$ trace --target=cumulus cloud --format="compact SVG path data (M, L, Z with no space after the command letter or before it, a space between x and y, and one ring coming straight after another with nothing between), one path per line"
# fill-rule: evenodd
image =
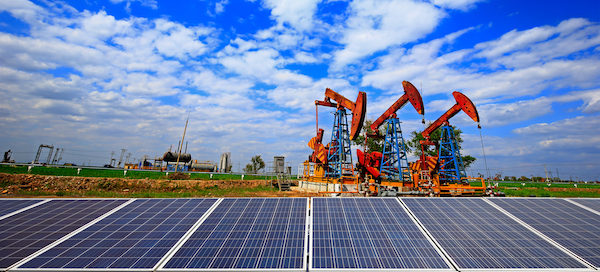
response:
M271 10L271 15L277 22L280 27L286 24L298 30L309 30L313 25L313 17L317 8L317 4L322 1L318 0L297 1L295 0L263 0L264 5Z
M426 2L416 2L408 0L398 1L384 0L386 1L353 1L350 5L350 15L348 19L340 41L344 48L334 53L333 69L341 69L346 65L352 63L361 58L395 45L400 45L420 39L433 30L445 15L443 11Z
M584 51L599 45L600 26L587 20L571 19L554 26L537 27L520 32L512 31L493 41L479 43L472 48L448 52L441 52L442 45L450 44L461 32L454 33L440 39L417 45L407 51L399 49L379 58L378 67L363 77L362 84L386 90L398 85L405 79L422 83L427 94L447 93L452 90L464 90L466 94L477 101L488 99L503 99L535 95L546 89L557 89L569 87L588 88L595 86L594 80L600 72L600 59L592 56L588 58L571 58L570 54L576 51ZM475 65L468 62L484 57L489 61ZM565 49L569 43L573 43L576 49ZM545 48L561 48L556 50L545 50Z

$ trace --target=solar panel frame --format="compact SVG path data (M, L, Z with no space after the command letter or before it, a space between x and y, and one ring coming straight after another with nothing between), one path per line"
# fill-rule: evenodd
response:
M50 201L49 199L34 199L36 200L28 199L6 199L2 198L0 201L1 202L14 200L19 201L17 200L30 201L34 201L34 202L28 205L19 207L20 208L12 209L8 209L3 212L5 214L0 214L0 220L4 219L21 212L38 206Z
M117 212L121 209L139 199L130 199L127 203L118 209L112 211L87 226L79 230L68 237L57 242L43 251L38 252L26 260L21 262L10 271L31 272L73 272L77 271L86 272L107 271L114 272L142 272L155 271L160 264L164 261L175 245L178 245L190 232L192 228L188 229L184 235L180 237L173 247L163 255L159 261L151 268L24 268L18 267L24 264L54 247L83 231L89 227L99 222ZM216 199L216 200L192 226L192 227L204 220L213 209L217 206L221 199ZM215 198L206 198L210 200Z
M559 241L556 241L551 237L545 234L541 231L536 228L510 212L510 211L505 209L497 203L494 203L494 200L484 199L496 208L523 225L546 240L562 250L569 255L578 260L590 268L594 270L594 267L599 268L599 266L596 266L587 260L583 257L579 256L576 252L571 250L567 247L562 245ZM577 207L589 212L593 213L598 214L597 212L586 207L581 207L578 203L574 203L566 199L561 199L548 197L534 198L514 197L509 200L517 199L538 200L549 199L558 201L573 204Z
M457 264L451 254L450 255L432 233L431 234L427 228L403 200L409 198L399 198L401 201L419 223L425 231L429 233L439 247L455 266L458 271L479 272L518 272L541 271L560 271L577 272L594 271L594 269L586 263L582 261L576 256L565 250L556 243L550 240L546 237L533 229L529 226L518 220L511 215L506 213L506 211L500 209L495 205L491 204L484 198L478 198L491 205L490 206L493 208L506 215L517 223L541 238L543 240L549 243L583 265L585 267L579 268L464 268ZM454 197L451 199L478 199L471 197Z
M75 235L83 230L124 207L129 204L133 200L129 200L117 198L94 198L93 200L127 200L121 204L106 212L100 216L92 220L76 229L49 244L41 248L34 253L24 258L8 267L3 269L13 271L17 270L17 267L23 264L32 259L65 240ZM86 199L76 198L63 198L59 199L50 199L34 206L35 207L45 204L52 201L73 200L81 201Z
M401 202L398 198L394 198L402 209L406 212L407 217L415 224L415 226L430 244L440 257L448 266L448 268L441 269L413 268L389 268L391 269L383 268L313 268L313 247L314 233L313 235L314 227L314 214L311 212L310 219L310 226L311 226L309 235L310 237L309 243L308 262L309 271L330 272L366 271L367 272L389 272L393 271L402 272L407 272L411 271L420 272L439 272L456 271L451 259L447 258L446 254L439 250L441 249L432 238L422 227L418 221L417 222L410 212ZM318 198L329 198L327 197L312 197L310 204L311 209L314 208L313 199Z
M283 268L277 269L267 268L269 269L261 268L165 268L167 264L191 237L210 215L209 213L204 220L194 227L189 236L174 248L173 250L158 267L156 271L174 272L193 271L197 271L206 272L210 271L221 272L249 272L267 271L290 272L303 272L307 271L306 257L308 253L308 241L310 208L309 204L310 198L297 198L306 200L305 211L304 237L303 264L302 268L294 269L296 268L291 269ZM232 199L230 198L226 198L221 200ZM211 215L212 213L214 210L211 211Z

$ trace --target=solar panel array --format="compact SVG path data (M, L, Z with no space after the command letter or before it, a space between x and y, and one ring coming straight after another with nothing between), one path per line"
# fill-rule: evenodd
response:
M544 271L592 271L600 266L600 214L591 211L600 209L600 199L447 198L313 198L310 206L307 198L239 198L235 199L56 199L49 200L0 199L0 270L21 271L261 271L271 270L288 271L439 271L505 271L509 270Z
M492 202L550 238L592 264L596 267L600 267L600 215L594 213L584 209L563 199L530 199L521 198L517 199L491 199Z
M598 212L600 212L600 199L571 199L569 200L585 206L594 210Z
M453 260L460 269L515 269L566 268L586 268L586 266L577 260L534 233L508 216L481 199L410 198L401 199Z
M27 207L35 204L38 203L42 202L42 200L35 200L13 199L1 199L0 202L0 217L7 215L11 213Z
M0 268L7 268L13 265L19 261L90 222L122 204L127 200L116 200L53 200L36 207L27 210L4 219L0 220Z
M302 271L306 270L305 262L307 215L308 203L306 198L240 198L236 199L224 199L165 265L163 270L175 270L188 271L192 269L256 269L269 270L284 269Z
M315 270L322 269L330 270L341 269L451 269L448 264L405 211L396 198L313 198L312 207L312 224L311 235L312 239L311 256L312 264L310 268Z
M138 199L112 214L24 264L19 268L68 268L121 269L125 268L150 269L154 268L162 258L204 214L216 201L216 199Z

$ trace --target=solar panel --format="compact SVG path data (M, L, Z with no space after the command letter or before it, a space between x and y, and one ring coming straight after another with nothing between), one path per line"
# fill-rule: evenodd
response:
M306 251L308 198L239 198L237 199L224 199L165 264L159 271L224 270L231 270L240 271L247 270L260 271L285 269L287 271L306 271Z
M35 268L50 269L101 269L105 271L113 269L140 269L153 270L159 262L184 235L209 209L218 199L137 199L126 206L20 266L19 269Z
M0 219L5 216L9 214L30 206L34 204L44 201L39 199L37 200L13 199L0 199Z
M585 265L511 218L482 199L475 198L404 198L402 200L410 210L450 257L459 269L474 269L495 270L518 269L562 269L587 269Z
M594 213L562 199L542 199L509 198L505 199L491 199L492 202L545 235L595 266L600 268L600 215Z
M312 198L312 214L310 270L321 270L332 271L336 270L379 269L441 270L454 271L437 250L433 243L427 238L396 198Z
M600 212L600 199L569 199L569 200L585 206L598 212Z
M21 260L99 217L126 202L126 200L115 200L54 200L11 216L0 221L0 268L8 268Z

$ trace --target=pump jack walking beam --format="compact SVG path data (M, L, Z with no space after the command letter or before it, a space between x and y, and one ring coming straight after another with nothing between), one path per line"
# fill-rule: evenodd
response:
M436 144L430 141L430 134L443 125L448 123L449 120L462 110L474 121L478 123L478 128L480 128L479 122L480 122L479 116L476 108L472 101L468 97L461 93L457 91L452 93L457 103L453 106L436 120L425 129L421 134L425 139L425 141L421 141L421 144L432 145Z
M325 94L325 100L321 101L318 100L314 102L316 106L322 106L335 107L337 108L342 107L347 109L352 112L352 118L350 135L350 139L353 140L358 136L362 128L363 124L366 114L366 107L367 101L365 92L359 92L355 103L340 94L328 88L327 87ZM331 102L331 100L335 101L336 103Z
M391 117L409 101L420 115L424 115L424 108L422 98L420 94L414 85L407 81L403 81L402 83L405 93L380 116L376 121L371 124L370 128L376 132L379 128L387 119Z

